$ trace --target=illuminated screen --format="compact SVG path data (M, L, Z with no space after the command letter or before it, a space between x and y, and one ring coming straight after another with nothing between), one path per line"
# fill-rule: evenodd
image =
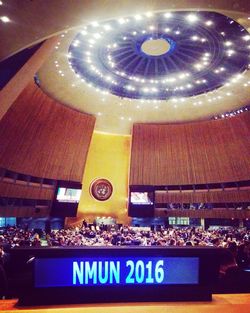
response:
M77 189L69 188L59 187L58 190L56 200L60 202L67 202L72 203L77 202L77 204L80 200L81 192L82 191L81 189Z
M148 192L131 192L131 203L136 204L153 204L153 203L150 198Z
M84 286L88 287L92 286L123 285L198 285L199 281L199 257L142 257L138 258L130 257L102 257L93 257L91 258L39 258L35 260L35 287L55 287Z

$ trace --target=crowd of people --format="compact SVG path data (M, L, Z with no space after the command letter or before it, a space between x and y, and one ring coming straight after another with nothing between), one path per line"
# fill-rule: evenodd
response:
M185 246L210 246L226 248L231 252L220 264L220 285L217 285L219 292L227 291L228 292L248 292L250 289L250 279L246 275L250 267L250 231L243 228L239 229L231 227L225 228L214 228L205 230L200 227L172 227L174 228L158 227L154 230L153 227L134 227L118 225L90 225L84 223L79 227L70 228L64 229L47 231L22 229L17 227L7 227L0 230L0 297L7 294L8 289L11 296L15 295L15 291L18 285L17 275L21 283L18 284L23 287L23 282L27 280L28 274L20 273L16 267L16 262L11 264L15 266L8 270L8 259L11 255L10 250L16 247L22 247L59 246L64 247L73 246L77 247L82 246L144 246L148 247L153 246L174 246L178 247ZM10 278L15 270L14 278L12 282Z
M107 228L105 225L95 226L82 225L81 227L70 228L66 229L55 230L45 233L44 231L39 233L33 230L26 230L15 227L8 227L3 230L0 236L0 245L5 249L21 246L32 246L37 247L42 246L60 246L64 247L71 246L180 246L214 246L218 247L229 248L241 266L248 266L250 258L250 231L245 229L229 228L220 228L204 230L200 227L191 227L157 228L157 230L153 230L149 227L137 227L121 226L118 228L115 224Z

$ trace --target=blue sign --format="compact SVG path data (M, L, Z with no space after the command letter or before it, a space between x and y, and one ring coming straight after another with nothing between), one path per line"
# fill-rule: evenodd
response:
M37 258L35 261L35 287L56 287L89 286L126 285L197 285L199 282L199 258L197 257L107 257L84 257L80 258Z

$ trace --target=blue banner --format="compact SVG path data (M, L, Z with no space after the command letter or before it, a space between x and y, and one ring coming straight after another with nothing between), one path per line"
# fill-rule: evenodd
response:
M155 285L159 284L163 285L186 284L198 284L199 280L199 258L195 257L142 257L138 258L130 257L95 257L87 258L39 258L35 260L35 287L54 287L85 286L129 285Z

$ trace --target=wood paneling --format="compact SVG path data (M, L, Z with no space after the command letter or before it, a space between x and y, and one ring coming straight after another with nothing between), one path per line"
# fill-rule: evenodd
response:
M250 210L239 210L219 209L207 210L209 209L203 210L178 210L180 209L175 210L159 209L155 209L155 216L158 217L180 217L201 218L220 218L222 219L227 218L231 219L232 218L243 219L250 218Z
M44 188L32 186L17 184L4 182L0 182L0 196L3 197L17 198L32 199L34 199L53 200L54 194L54 188Z
M31 206L22 206L20 207L16 206L12 207L0 206L0 216L3 217L45 217L49 216L50 210L50 208L46 206L33 207Z
M57 102L45 94L32 82L31 82L18 98L0 122L0 166L21 173L41 177L71 181L81 182L89 146L95 122L95 117L73 110Z
M158 203L223 203L246 202L250 202L250 190L233 190L229 191L225 191L193 192L173 192L175 193L167 192L155 192L155 202Z
M233 118L220 120L207 121L174 125L162 124L134 124L133 131L130 174L130 185L175 185L226 182L245 180L250 179L250 113L247 112Z

